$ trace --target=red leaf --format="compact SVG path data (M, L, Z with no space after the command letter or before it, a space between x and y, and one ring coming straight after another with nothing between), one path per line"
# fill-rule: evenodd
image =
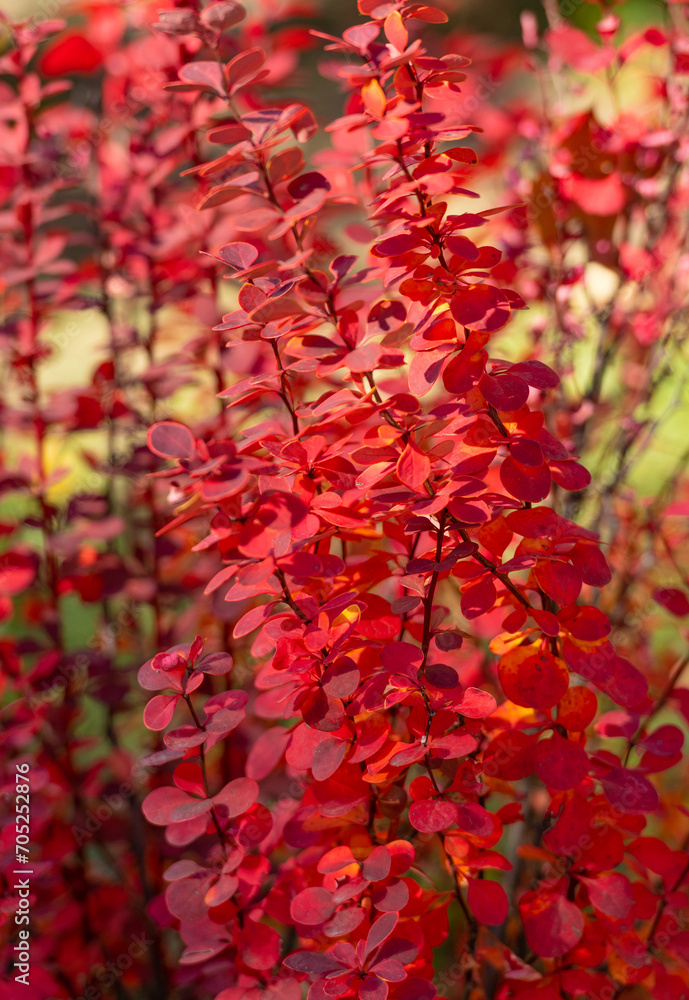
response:
M265 61L265 53L261 48L246 49L229 61L225 68L225 77L228 87L233 87L237 82L255 74L262 66Z
M257 781L264 779L274 770L284 754L290 738L290 732L282 727L274 726L261 734L250 747L245 768L246 776Z
M552 537L559 531L559 518L555 511L548 507L540 507L531 509L512 511L505 515L505 521L511 529L522 536L531 538Z
M144 710L143 717L143 721L147 728L154 731L158 731L163 729L169 724L173 717L176 705L180 695L174 694L172 695L158 695L152 698L147 704Z
M549 460L548 464L554 481L559 486L563 489L570 491L579 491L583 490L590 485L591 479L590 473L580 464L576 460L556 461Z
M684 742L684 734L677 726L671 725L662 725L650 734L639 741L638 745L642 746L653 754L660 756L673 756L682 749Z
M558 704L557 715L557 722L571 732L583 732L595 718L598 707L597 697L591 689L581 686L572 686L567 690Z
M406 906L409 900L409 890L407 885L401 878L392 878L381 884L374 887L371 892L371 899L374 906L379 912L399 912Z
M440 349L418 352L413 355L408 369L408 381L409 391L419 398L423 397L435 384L440 375L443 364L449 353L449 348Z
M470 620L488 612L492 609L496 599L497 593L495 586L491 577L487 575L482 580L463 591L460 603L463 616Z
M689 600L684 592L675 588L658 588L653 593L653 597L658 603L669 611L676 617L684 617L689 615Z
M168 786L155 789L143 800L142 809L144 815L152 824L163 826L171 822L171 816L176 808L191 801L189 794L174 786Z
M165 895L165 900L170 913L178 918L187 921L196 921L206 919L208 912L208 905L204 898L210 886L211 876L201 874L196 876L178 880L168 886Z
M213 804L223 806L227 809L226 815L230 817L236 817L247 811L256 802L259 792L259 787L256 781L248 777L239 777L226 784L220 792L213 797Z
M10 550L0 554L0 595L15 596L28 588L33 582L36 576L38 561L33 553Z
M290 914L295 923L307 926L316 926L325 922L332 914L335 908L331 894L323 888L317 887L311 887L300 891L292 900L290 906Z
M553 599L558 605L565 607L574 603L578 598L582 584L581 578L578 572L570 563L557 560L543 560L538 563L534 572L539 585L547 595Z
M449 303L454 318L463 326L471 330L495 332L506 325L510 317L510 310L508 302L504 295L494 286L486 284L477 284L459 288Z
M288 968L301 973L318 975L322 976L328 973L344 969L343 965L327 954L303 951L294 953L288 956L284 959L284 963Z
M553 370L542 362L534 359L517 363L510 368L510 374L517 375L529 385L541 389L545 389L556 388L560 383L560 378Z
M331 698L319 687L314 687L309 692L300 707L304 721L313 728L325 732L334 732L341 728L344 718L344 710L341 700Z
M499 410L510 411L520 409L527 401L530 389L524 380L510 373L494 375L483 375L478 386L487 402Z
M166 746L176 749L187 749L198 746L205 742L208 737L208 733L204 730L200 729L193 725L180 726L164 735L164 741Z
M427 455L411 442L406 445L396 465L397 475L401 483L418 493L424 493L424 484L431 474L431 462Z
M623 874L615 872L593 878L578 876L579 880L586 886L590 900L595 909L614 919L625 919L631 909L633 902L632 888L630 882Z
M187 84L194 88L220 96L224 95L224 89L222 69L217 62L208 60L201 60L183 65L178 74L183 84Z
M160 421L150 427L147 433L147 441L149 449L156 455L166 458L190 458L195 452L196 442L192 432L184 425L174 421Z
M509 907L507 896L503 887L497 882L485 879L468 878L468 892L467 896L468 908L478 922L490 926L499 925L506 919Z
M43 51L39 61L40 71L47 76L58 77L75 74L92 74L103 62L103 56L86 37L76 32L67 32L59 36L48 44Z
M253 920L248 920L237 936L236 942L238 952L245 965L252 969L259 970L269 970L279 961L281 947L281 937L275 929L265 924L259 923Z
M257 259L259 255L258 249L251 244L240 242L234 242L236 243L226 244L219 250L218 254L222 259L226 263L238 271L242 271L250 267Z
M560 791L577 787L586 776L588 771L588 756L583 747L569 740L565 739L556 732L549 739L541 740L537 745L535 757L536 774L549 788Z
M362 876L370 881L379 881L388 877L391 867L392 861L390 853L386 845L379 845L373 849L371 853L364 861L362 867Z
M564 194L586 213L593 216L617 216L627 204L628 194L618 172L614 172L604 178L589 178L574 174L561 178L561 183Z
M583 915L577 906L562 895L530 890L523 895L519 903L519 908L527 943L536 954L542 957L558 957L575 947L582 936L584 925Z
M318 781L324 781L335 773L346 756L348 745L346 741L335 737L328 737L315 747L311 767L314 778Z
M219 652L215 652L204 655L195 665L195 669L205 674L217 676L226 675L231 671L233 664L232 658L229 653Z
M643 815L657 811L659 800L657 791L646 777L637 771L617 766L601 779L604 794L610 803L624 813L632 815Z
M502 483L507 492L518 499L530 503L537 503L546 498L551 490L551 473L545 465L538 467L516 461L512 455L508 455L500 466L499 472Z
M498 669L499 679L506 696L517 705L544 710L551 708L558 703L565 694L569 685L569 675L565 662L546 651L536 652L533 647L519 646L504 655L499 662Z
M412 803L409 809L409 821L416 830L426 833L434 833L446 830L457 821L458 813L456 804L448 800L438 799L433 800L427 799L422 799Z
M386 913L377 919L372 925L367 937L364 955L364 960L389 937L396 926L399 918L397 913Z

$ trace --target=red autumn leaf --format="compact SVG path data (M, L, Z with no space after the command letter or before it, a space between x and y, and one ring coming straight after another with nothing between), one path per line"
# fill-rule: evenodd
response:
M14 550L10 550L0 554L0 595L13 596L25 591L34 581L38 566L38 561L33 553Z
M311 689L300 706L304 721L313 728L325 732L336 732L341 726L344 719L344 711L341 699L330 698L319 686Z
M444 363L449 353L448 349L439 349L414 353L408 371L408 379L409 391L419 398L427 394L437 381L439 377Z
M317 745L314 751L311 768L315 781L325 781L335 773L346 756L348 745L346 741L335 737L328 737Z
M659 803L658 792L644 775L637 771L623 767L616 767L600 779L606 797L610 803L624 813L632 815L643 815L657 811Z
M165 458L190 458L194 453L196 444L193 434L185 425L174 421L160 421L149 428L147 435L148 448L155 454Z
M39 65L41 72L47 76L58 77L75 74L91 74L103 64L104 58L102 53L83 35L73 31L60 35L46 46L39 59Z
M509 907L508 899L504 887L497 882L486 879L467 878L468 888L467 901L469 910L478 921L489 926L499 925L506 919Z
M445 243L448 249L453 253L466 260L475 261L479 256L479 251L477 246L468 237L460 235L453 235L446 238Z
M582 582L579 573L570 563L558 560L540 560L534 571L539 585L547 595L553 599L559 606L567 606L575 603L580 593Z
M517 375L529 385L543 390L555 388L560 384L560 378L552 369L539 360L531 359L511 366L509 371L513 375Z
M565 693L559 702L557 710L557 722L571 732L583 732L595 718L598 707L598 703L595 693L588 688L581 686L572 686Z
M209 888L204 897L204 902L210 907L218 906L232 898L238 888L239 880L236 875L221 874L218 880Z
M353 852L349 846L342 845L331 849L324 854L317 866L318 873L329 874L337 872L351 865L356 863Z
M645 701L648 690L648 682L641 672L627 660L621 657L614 657L609 667L609 673L604 678L597 682L619 705L632 708L641 704Z
M530 463L523 463L516 460L512 455L508 455L500 466L499 473L502 484L509 494L520 500L530 503L537 503L546 498L550 492L551 486L551 474L548 468L544 465L535 466Z
M684 617L689 615L689 599L684 591L674 588L658 588L653 593L654 599L671 613L677 617Z
M488 612L493 608L497 594L495 586L490 576L485 576L482 580L463 591L461 599L461 609L464 617L470 620Z
M572 173L561 180L563 193L588 215L597 216L614 216L621 212L628 200L628 194L618 172L613 172L606 178L589 178Z
M457 821L458 812L455 803L448 800L438 799L422 799L412 803L409 809L409 820L413 827L423 833L434 833L446 830Z
M505 521L512 530L525 537L534 538L544 538L553 537L559 529L559 516L549 507L539 507L530 509L511 511L505 515Z
M591 482L590 472L575 460L562 461L550 459L548 463L554 482L563 489L570 491L580 491L586 489Z
M210 886L211 876L201 874L173 882L167 888L165 895L165 900L170 913L180 919L193 921L207 919L208 905L205 901L205 895Z
M195 62L188 63L179 69L179 77L183 84L195 89L220 96L224 95L223 73L218 63L208 60L200 60Z
M190 801L190 796L185 792L175 787L167 786L155 789L147 796L142 805L142 811L150 823L163 826L171 822L171 817L176 808Z
M287 729L275 726L265 731L254 741L249 750L245 770L246 776L257 781L263 780L273 771L283 756L291 735Z
M593 878L578 876L580 882L586 886L590 900L595 909L614 919L625 919L633 904L633 897L631 883L622 873L612 872Z
M564 738L555 732L551 737L538 742L535 757L535 768L537 776L552 790L562 791L574 788L584 780L588 771L588 755L582 746Z
M233 661L230 654L222 652L217 652L204 655L195 665L195 669L205 674L216 676L222 676L228 674L231 670L233 666Z
M252 969L261 971L271 969L279 960L281 949L281 937L275 929L265 924L252 920L248 920L237 936L236 943L238 953L243 963Z
M343 971L346 967L328 954L304 951L295 953L284 958L284 964L289 968L301 973L320 975L325 975L332 972Z
M290 906L290 914L295 923L307 926L315 926L323 924L332 914L335 908L331 894L321 887L312 887L300 891L292 900Z
M399 912L406 906L409 900L409 890L405 880L398 878L391 878L371 889L371 901L378 912Z
M373 923L366 939L364 954L364 958L367 958L389 938L396 926L399 918L397 913L386 913L376 919Z
M259 255L258 249L252 244L240 242L235 242L221 247L217 255L226 263L238 271L242 271L250 267L257 259Z
M175 728L164 735L164 741L167 746L174 749L188 749L199 746L207 741L208 735L207 731L199 728L194 725L186 725Z
M243 80L254 75L262 67L266 57L264 51L259 48L251 48L243 51L229 61L225 68L224 74L228 88L233 88L239 80Z
M148 702L144 710L143 717L144 723L148 729L156 731L164 729L169 724L173 717L176 705L180 695L175 694L173 695L157 695Z
M226 784L219 793L213 797L214 805L222 807L226 810L224 814L230 817L238 816L248 811L258 798L259 787L256 781L248 777L239 777Z
M483 375L480 380L478 386L487 402L499 410L508 411L520 409L526 402L529 394L528 384L522 379L510 372L505 374L489 375Z
M431 474L431 463L428 456L412 443L408 443L397 462L396 471L400 482L419 494L424 492L424 484Z
M499 679L506 696L517 705L544 710L551 708L558 703L568 689L569 683L569 673L565 664L562 660L548 652L535 650L528 646L519 646L504 655L499 662L498 669Z
M519 902L519 909L528 945L537 955L548 958L561 956L576 946L582 936L584 925L584 917L578 907L559 893L530 890L522 896Z
M673 756L682 749L684 742L684 735L682 731L679 727L672 725L662 725L646 736L642 739L638 741L638 745L643 747L652 753L659 756Z
M510 317L510 309L507 300L500 290L491 285L483 284L477 284L460 287L450 301L451 312L459 324L471 330L495 332L506 325Z
M386 878L390 872L392 861L390 853L386 845L379 845L373 849L371 853L364 861L362 867L362 874L364 878L373 881L379 881Z

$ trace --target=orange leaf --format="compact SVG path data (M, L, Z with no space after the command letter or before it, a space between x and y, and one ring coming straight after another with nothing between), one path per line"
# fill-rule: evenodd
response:
M372 80L363 86L361 93L363 102L366 108L373 117L377 119L381 119L385 113L386 105L386 98L383 90L377 80Z
M393 10L386 18L384 24L384 31L388 40L400 53L405 51L408 43L408 32L404 24L404 21L399 11Z

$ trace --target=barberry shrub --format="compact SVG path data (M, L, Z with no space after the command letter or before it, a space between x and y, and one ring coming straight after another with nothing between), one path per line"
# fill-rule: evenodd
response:
M219 324L233 350L235 381L220 394L230 405L230 435L200 439L179 421L157 421L148 432L150 450L167 460L177 524L206 520L198 550L217 550L223 565L206 587L238 607L231 650L203 655L203 638L159 653L139 672L142 686L156 692L145 713L149 728L168 731L150 763L180 762L143 803L144 813L176 845L197 844L194 858L168 868L167 909L179 920L186 963L203 962L225 985L218 997L301 996L306 981L310 997L425 998L447 996L617 996L627 985L646 981L666 997L684 996L685 978L672 970L680 954L688 854L642 832L660 805L650 775L680 761L683 731L674 725L651 726L684 665L683 658L655 703L643 672L616 651L596 595L612 578L596 534L561 513L549 498L584 491L591 477L545 415L561 379L536 350L513 363L494 356L490 344L526 303L501 281L501 251L480 236L498 208L469 210L477 156L465 141L476 128L457 116L467 59L425 47L418 23L444 23L443 11L420 4L359 0L361 22L338 38L315 32L340 59L322 67L347 90L345 115L327 126L332 142L307 159L302 146L316 131L308 107L257 105L265 54L256 48L225 61L205 21L193 27L209 53L180 68L180 86L216 94L218 110L209 138L225 142L226 152L197 170L209 183L200 207L231 199L233 238L216 252L238 288L237 307ZM187 13L163 16L164 30L187 34L192 28ZM223 4L221 30L242 18L241 7ZM208 677L219 673L238 678L220 692ZM217 764L225 741L230 768Z
M689 613L680 516L685 515L684 445L653 492L628 477L660 426L669 388L681 395L687 191L685 168L687 29L681 4L670 4L665 22L632 34L608 5L593 40L547 7L548 31L524 15L524 50L449 33L444 11L407 0L359 0L336 11L356 22L339 37L301 27L302 7L220 2L80 9L69 25L38 20L14 27L0 82L7 105L2 182L8 372L2 415L24 455L5 459L0 612L16 614L2 641L7 788L14 788L14 762L32 763L35 967L30 993L12 981L12 907L2 914L10 945L2 986L31 1000L85 995L273 1000L487 998L681 1000L689 994L688 814L682 802L685 637L667 626ZM61 327L64 310L85 312L105 335L87 384L53 393L49 364L70 352L81 327ZM345 93L344 116L323 122L321 90ZM81 463L76 483L53 467L58 445ZM645 79L644 104L626 106L630 65ZM3 827L4 873L13 857L14 814Z

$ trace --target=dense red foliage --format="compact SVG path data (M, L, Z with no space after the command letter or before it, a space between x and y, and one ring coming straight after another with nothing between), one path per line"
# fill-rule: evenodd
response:
M18 612L2 643L7 793L18 761L32 764L33 922L31 987L16 987L12 968L13 908L4 912L11 997L214 997L218 1000L364 1000L642 998L681 1000L689 995L689 813L682 803L686 637L658 630L689 613L682 533L669 518L686 514L683 454L650 500L637 500L625 479L632 460L656 428L656 394L670 380L687 293L687 30L676 9L665 26L625 35L612 8L598 25L598 41L553 16L546 36L524 15L524 51L446 35L444 11L407 0L358 0L359 20L340 37L272 21L272 8L224 1L165 8L151 31L151 9L94 5L74 27L39 21L13 28L14 45L3 58L3 262L8 321L2 346L12 371L2 419L26 450L19 462L8 447L1 489L15 500L2 523L1 613ZM500 103L496 94L522 59L533 74L600 74L612 88L627 61L658 55L650 107L600 122L594 110L543 107L528 89ZM89 385L47 394L40 380L58 310L98 309L109 339ZM293 95L315 85L296 64L318 44L329 54L318 71L344 91L344 115L325 125ZM92 473L60 504L49 444L77 437ZM495 182L495 168L507 169L511 189L498 209L474 189ZM147 697L142 724L159 736L139 763L141 699L131 681L134 666ZM590 377L575 352L592 327L598 340ZM7 872L14 858L12 806L2 834ZM605 301L590 281L596 267L617 284ZM579 455L609 450L593 482ZM183 314L188 322L182 350L164 337ZM483 66L491 83L487 96L466 97ZM90 607L91 638L68 624ZM102 72L97 98L78 89ZM605 395L616 364L622 390Z

